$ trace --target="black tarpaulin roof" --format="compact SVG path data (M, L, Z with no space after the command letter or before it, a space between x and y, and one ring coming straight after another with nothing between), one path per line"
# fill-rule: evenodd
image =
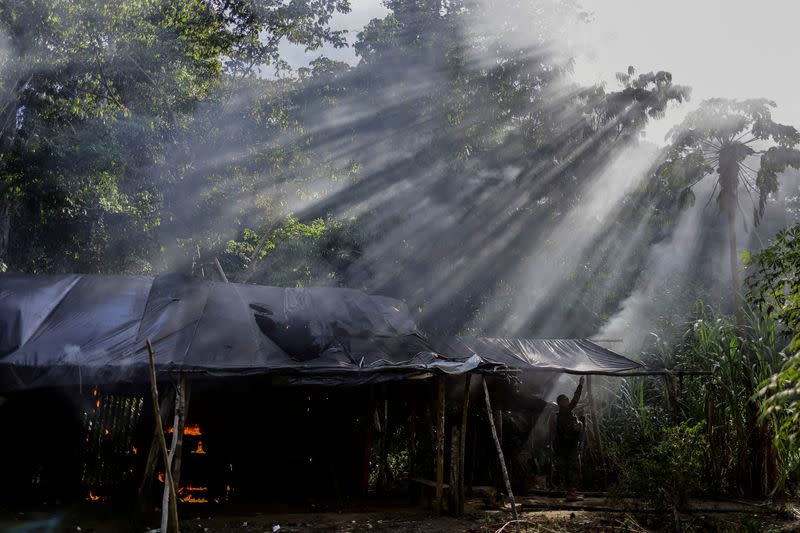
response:
M600 371L615 372L639 368L640 364L583 340L430 339L418 329L403 302L350 289L328 288L284 288L216 282L172 273L156 277L85 275L39 276L0 274L0 391L80 383L141 382L147 379L148 358L144 339L152 340L158 372L191 372L213 377L278 373L295 383L354 384L376 380L399 379L439 372L458 374L474 370L521 369L557 369L585 372Z

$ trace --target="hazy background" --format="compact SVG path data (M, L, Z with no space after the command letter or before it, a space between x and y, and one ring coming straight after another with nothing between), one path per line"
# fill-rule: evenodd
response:
M673 0L669 2L650 0L594 0L581 5L592 14L591 23L575 28L582 30L567 36L579 51L574 68L574 81L586 85L596 83L614 84L614 74L632 64L639 71L667 68L680 83L689 83L692 88L692 102L674 107L664 120L652 122L647 128L647 140L663 145L666 133L703 99L717 97L741 99L767 97L780 103L774 114L776 121L800 125L800 74L787 63L796 58L798 51L796 25L800 17L800 3L787 0L765 0L756 4L742 0ZM389 12L379 0L352 0L350 14L334 16L333 26L348 30L350 44L369 20L384 16ZM330 58L355 64L359 61L352 48L335 49L328 47L308 54L300 47L284 43L281 49L292 66L304 66L310 60L323 54ZM742 74L741 65L746 65L746 74Z

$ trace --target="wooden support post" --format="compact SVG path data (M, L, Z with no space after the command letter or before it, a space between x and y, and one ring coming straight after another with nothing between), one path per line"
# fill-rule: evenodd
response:
M409 450L409 477L414 477L415 473L416 458L416 416L417 408L416 395L412 393L410 401L409 444L408 448Z
M675 376L671 374L665 373L663 375L663 380L665 392L665 405L673 424L678 424L678 409L677 396L675 382Z
M224 283L228 283L229 281L217 257L215 255L214 259L214 263L218 273Z
M437 386L437 414L436 437L436 513L441 515L443 506L443 494L444 472L445 410L445 380L444 376L439 376Z
M370 462L372 449L374 432L375 428L374 417L376 406L374 385L370 385L368 394L367 409L365 415L365 429L364 434L362 462L362 478L361 483L362 495L367 495L369 490Z
M169 454L167 450L159 408L159 406L154 359L154 354L152 346L148 338L146 342L149 356L150 376L151 393L154 412L154 417L159 438L162 455L165 465L165 490L169 490L170 498L167 506L162 506L162 526L167 519L172 526L175 533L179 531L177 508L177 497L176 488L173 480ZM162 528L161 532L166 532L166 528Z
M205 275L204 268L202 262L202 255L200 249L199 244L196 243L196 255L193 260L192 269L192 275L201 277L205 279ZM163 529L161 533L164 533Z
M469 408L469 395L472 375L468 373L465 378L465 385L463 402L462 407L462 416L460 432L459 453L459 461L458 470L459 474L457 486L458 498L458 506L455 513L460 516L464 513L465 487L465 464L467 427Z
M479 439L478 430L472 431L471 448L472 451L470 459L470 477L468 485L470 494L471 492L472 494L474 485L475 475L477 468L478 447Z
M511 502L513 517L516 522L518 517L515 500L512 489L502 449L495 425L488 388L484 377L482 382L488 419L489 419L492 435L497 451L500 463L502 473L508 495Z
M160 437L158 427L154 427L153 438L149 450L142 479L138 490L138 494L140 505L140 510L144 510L144 503L147 498L146 496L150 489L160 453ZM161 426L163 431L163 426L166 421L167 413L173 409L174 395L169 391L162 396L159 410Z
M181 376L179 383L176 388L173 430L171 445L169 453L171 476L173 483L173 487L179 487L182 445L188 404L188 386L185 376ZM170 529L170 524L167 523L166 517L162 515L161 531L165 532L169 531L178 533L177 527ZM170 504L170 494L165 488L162 499L162 508ZM175 505L177 505L177 494L175 494Z
M379 494L383 493L388 481L388 406L388 402L386 386L384 384L381 388L381 394L383 407L381 432L380 439L380 452L378 468L377 491Z
M495 430L499 444L501 448L504 442L503 433L503 422L502 409L500 409L496 406L494 406L492 413L493 420L495 425ZM502 474L496 481L495 483L498 495L502 494L505 486Z
M460 442L461 442L459 425L454 424L451 426L450 453L450 461L449 482L450 488L448 502L448 510L451 515L457 515L459 507L461 506L460 499L460 494L458 489L461 476L459 468L461 464L460 455Z

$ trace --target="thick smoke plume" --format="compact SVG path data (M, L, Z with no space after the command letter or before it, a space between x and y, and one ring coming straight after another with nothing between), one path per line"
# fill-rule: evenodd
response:
M42 221L19 206L11 251L17 265L37 271L94 270L145 274L202 267L212 276L217 258L232 280L285 285L321 284L349 286L406 300L425 330L442 334L623 338L623 350L637 352L649 332L659 328L665 302L677 318L690 313L699 279L707 285L702 297L719 298L724 269L718 216L700 200L688 211L667 213L644 193L660 150L639 137L645 126L688 98L688 90L657 64L625 69L616 86L581 86L572 81L573 34L592 17L572 1L430 3L390 0L386 18L372 20L352 41L358 60L356 66L317 57L290 75L226 76L195 104L176 110L173 116L156 118L148 101L113 120L93 116L74 130L72 148L86 154L110 145L114 154L85 168L86 180L77 184L62 180L62 187L104 183L103 194L71 201L64 220ZM770 205L762 229L789 212L781 202ZM48 230L58 237L59 256L39 237ZM153 130L163 136L163 151L142 140ZM61 168L65 154L54 154L47 169ZM111 169L122 166L121 179L106 179Z

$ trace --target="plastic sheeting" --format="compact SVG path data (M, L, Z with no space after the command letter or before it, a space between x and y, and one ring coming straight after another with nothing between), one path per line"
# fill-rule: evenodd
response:
M457 337L433 342L435 348L441 352L461 357L467 357L474 354L480 357L484 365L493 364L499 367L522 369L535 369L589 374L593 373L622 372L643 368L640 364L587 340L579 339L512 339L479 337L481 338L465 338Z
M270 374L283 376L289 383L338 385L425 376L433 372L459 374L477 369L489 371L504 367L526 370L541 368L581 371L620 371L640 367L637 363L583 340L539 341L491 339L429 340L417 327L402 301L369 295L353 289L319 288L293 289L217 282L170 273L159 277L83 275L40 276L0 274L0 391L85 383L141 383L148 379L148 357L144 339L152 340L158 372L188 372L213 377Z

